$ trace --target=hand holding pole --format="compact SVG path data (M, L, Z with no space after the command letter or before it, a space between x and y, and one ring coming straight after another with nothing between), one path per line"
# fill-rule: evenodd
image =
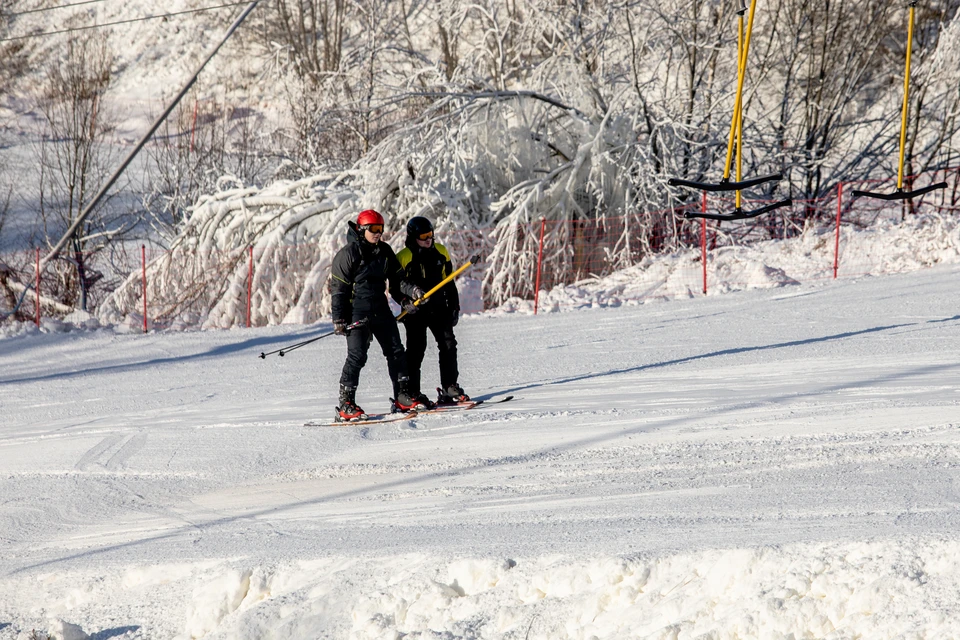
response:
M288 352L324 338L336 334L336 331L332 331L314 338L290 345L277 350L271 351L266 353L262 352L259 356L261 359L265 359L267 355L278 354L282 357ZM346 328L347 333L353 329L361 327L367 323L367 319L365 318L348 325Z
M428 298L471 266L480 261L480 256L475 254L471 259L448 276L418 299L413 301L414 306L419 306L425 302ZM404 309L395 319L399 321L409 313Z

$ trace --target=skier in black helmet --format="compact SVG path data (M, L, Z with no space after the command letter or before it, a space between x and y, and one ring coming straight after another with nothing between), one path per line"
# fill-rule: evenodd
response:
M407 362L412 388L420 389L421 365L427 346L427 329L431 331L435 338L439 349L440 382L438 404L449 404L470 400L458 383L457 342L454 331L459 319L460 309L459 296L455 281L451 280L428 299L429 304L423 305L416 315L404 317L407 340ZM433 225L427 218L418 216L408 220L405 246L397 255L408 281L426 291L430 290L453 272L452 260L448 251L443 245L435 242Z
M423 297L424 290L404 278L404 272L392 248L381 240L384 227L384 218L373 209L360 212L355 223L350 221L349 243L334 256L328 285L332 298L332 315L335 334L347 336L347 355L340 379L338 419L342 421L361 420L368 417L356 403L355 395L361 370L365 364L372 338L376 338L388 363L388 369L394 388L397 409L404 411L427 408L433 404L417 402L418 389L410 386L406 357L395 319L385 295L388 280L391 296L400 304L406 303L408 313L419 310L411 301ZM347 325L362 319L367 320L363 326L347 331Z

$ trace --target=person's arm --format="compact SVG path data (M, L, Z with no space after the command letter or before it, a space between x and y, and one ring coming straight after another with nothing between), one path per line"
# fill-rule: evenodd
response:
M424 291L407 279L407 274L398 257L391 250L387 256L386 273L389 283L389 288L391 296L397 303L403 306L405 302L418 299L423 296Z
M390 278L391 291L391 295L404 309L408 303L413 302L409 296L403 294L399 289L400 280L410 280L410 265L413 258L413 254L409 248L405 247L396 253L396 258L399 263L402 272L400 278ZM397 288L393 287L395 281L397 284Z
M459 311L460 305L459 294L455 279L444 286L443 290L446 297L447 305L451 310ZM451 256L445 246L437 244L437 248L440 253L444 257L445 261L442 271L444 278L448 277L454 270Z
M331 294L332 308L332 318L334 322L349 323L352 319L352 302L355 274L357 261L352 246L348 246L336 254L332 263L330 277L328 281L328 288Z

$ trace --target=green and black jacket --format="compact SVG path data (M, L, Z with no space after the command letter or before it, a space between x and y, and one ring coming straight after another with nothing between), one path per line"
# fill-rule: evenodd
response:
M434 242L432 246L425 249L419 246L414 238L408 238L405 248L397 252L397 257L404 271L406 279L426 292L430 290L452 273L454 269L449 252L442 244ZM447 312L460 308L459 294L455 281L452 280L429 298L429 304L423 306L423 312L433 313L442 311Z

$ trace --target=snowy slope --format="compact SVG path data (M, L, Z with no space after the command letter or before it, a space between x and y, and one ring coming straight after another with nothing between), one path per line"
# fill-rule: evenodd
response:
M284 357L257 358L259 353L329 330L329 325L139 335L110 329L54 333L29 330L0 340L0 639L75 625L94 638L845 638L960 638L960 429L958 266L943 266L921 272L547 315L495 314L465 317L460 326L462 384L477 398L516 394L514 402L479 410L372 427L305 428L305 419L330 415L344 352L343 342L330 337ZM357 398L368 411L384 410L389 389L385 365L375 345ZM434 362L425 369L425 384L436 384Z

